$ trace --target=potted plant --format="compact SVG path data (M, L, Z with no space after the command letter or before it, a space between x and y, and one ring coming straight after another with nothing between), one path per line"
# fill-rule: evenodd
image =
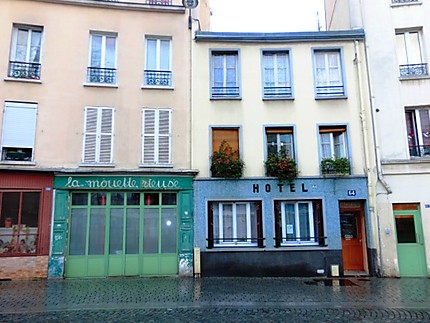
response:
M350 174L350 163L348 159L344 157L339 157L335 158L325 158L321 160L321 171L323 175L331 174L336 175L346 175Z
M238 151L234 151L227 141L223 140L220 145L219 150L214 152L211 157L211 165L210 169L212 173L212 177L227 178L240 178L242 175L244 166L244 162L240 159Z
M285 181L289 183L293 182L298 176L297 165L294 159L286 155L285 149L282 149L276 153L269 154L268 158L265 162L266 175L272 177L277 177L280 182L284 182Z

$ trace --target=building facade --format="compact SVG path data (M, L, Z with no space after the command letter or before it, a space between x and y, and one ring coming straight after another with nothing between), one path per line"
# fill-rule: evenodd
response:
M0 73L3 79L0 85L0 99L3 112L0 117L1 131L0 188L0 241L0 278L67 277L95 277L141 275L192 275L193 227L193 177L197 173L190 168L190 76L191 24L195 24L181 0L114 1L74 0L5 0L0 3L0 31L3 36L0 41ZM201 1L202 17L209 17L206 1ZM193 15L198 16L198 9L193 9Z
M200 170L194 182L195 246L200 252L201 276L333 276L351 274L374 274L378 268L377 252L378 246L374 208L375 165L366 70L364 35L362 30L347 30L337 32L267 33L224 33L197 31L193 48L192 167Z
M416 0L356 1L342 1L326 0L327 27L331 30L350 28L364 28L366 32L366 43L372 98L372 115L374 119L378 166L377 205L378 230L380 234L382 275L399 277L406 276L427 277L430 272L430 205L429 200L430 190L426 184L430 179L429 131L430 81L428 67L430 49L426 32L430 28L427 16L430 11L429 2Z

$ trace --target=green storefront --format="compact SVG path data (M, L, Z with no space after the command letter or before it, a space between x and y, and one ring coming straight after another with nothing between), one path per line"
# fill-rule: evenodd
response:
M54 180L55 198L51 252L49 264L49 276L70 278L83 277L135 276L193 275L193 205L192 176L84 176L76 175L74 176L56 176Z

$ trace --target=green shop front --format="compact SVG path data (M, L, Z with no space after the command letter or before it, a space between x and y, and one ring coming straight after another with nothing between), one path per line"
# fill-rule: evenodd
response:
M49 262L49 277L64 277L68 278L87 277L131 276L155 276L178 275L187 276L193 274L193 205L192 176L174 177L160 176L56 176L54 180L55 199L51 251Z

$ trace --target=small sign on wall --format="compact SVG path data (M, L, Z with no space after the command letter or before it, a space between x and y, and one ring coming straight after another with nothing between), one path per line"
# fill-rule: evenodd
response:
M426 203L425 202L424 207L428 209L429 207L430 209L430 203Z

